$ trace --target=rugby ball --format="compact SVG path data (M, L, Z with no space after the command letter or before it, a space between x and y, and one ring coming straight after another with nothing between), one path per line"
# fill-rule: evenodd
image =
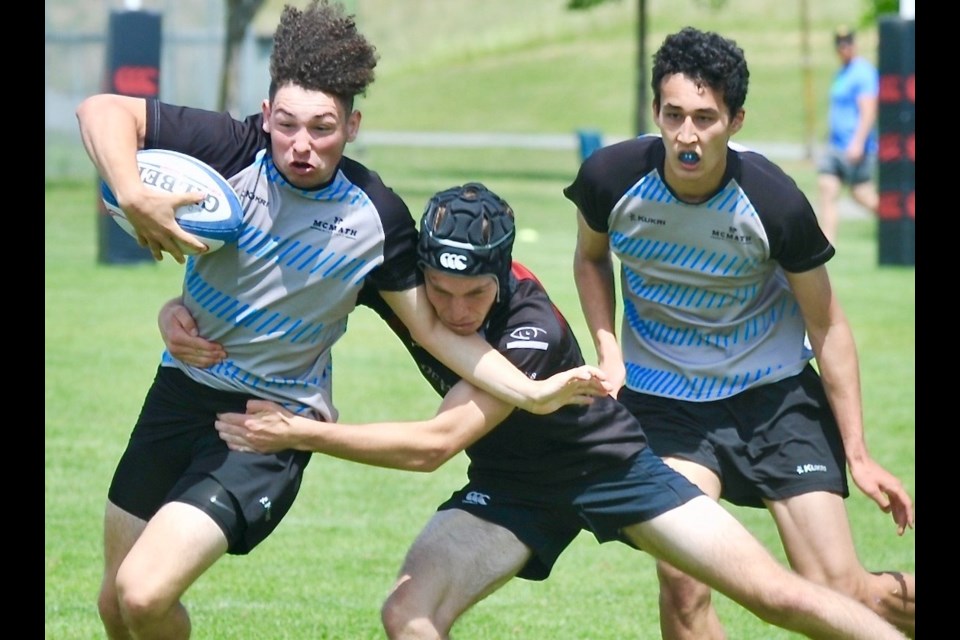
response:
M208 253L220 249L223 245L237 240L242 229L243 213L238 196L225 178L207 164L195 158L178 152L161 149L138 150L137 159L142 182L152 188L173 193L202 192L206 194L206 199L197 204L179 207L175 213L176 219L182 228L195 236L208 246ZM108 213L118 225L136 239L136 233L106 182L101 180L101 197ZM186 253L196 253L192 248L181 244L181 249Z

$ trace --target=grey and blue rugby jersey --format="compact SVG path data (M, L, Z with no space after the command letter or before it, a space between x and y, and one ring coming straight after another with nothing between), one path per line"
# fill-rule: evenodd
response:
M361 286L368 281L377 289L397 291L412 288L422 280L415 261L417 233L415 223L403 200L385 185L377 174L345 156L330 182L315 190L303 190L289 184L276 168L269 154L269 138L260 127L260 115L237 121L228 114L169 105L148 100L146 146L177 150L205 161L227 178L244 206L243 231L238 241L209 254L187 258L182 298L198 323L200 335L223 344L229 357L224 362L207 369L192 368L164 352L161 364L180 368L192 379L218 389L245 392L280 403L297 413L309 412L328 421L336 420L337 413L332 400L332 347L345 332L349 313L354 309Z
M620 340L626 366L626 386L638 392L692 401L709 401L728 397L755 385L772 382L798 373L813 357L798 304L783 272L804 272L827 262L835 252L820 229L809 201L791 178L764 156L733 144L728 148L726 173L717 192L702 204L688 204L678 199L664 181L665 148L659 135L648 135L607 146L591 155L582 165L573 183L564 189L564 195L578 206L590 228L609 235L611 250L620 262L620 282L623 310Z
M604 396L585 406L566 406L547 415L535 415L517 408L501 423L465 450L469 459L468 476L489 486L500 486L502 482L515 489L519 483L539 493L622 463L646 447L646 436L636 418L611 396ZM585 364L580 347L566 320L548 296L539 280L521 264L513 261L508 297L495 304L482 328L482 337L531 379L543 379L561 371ZM409 331L375 292L365 289L360 302L376 311L394 331L417 363L423 376L440 395L444 396L461 378L411 339Z

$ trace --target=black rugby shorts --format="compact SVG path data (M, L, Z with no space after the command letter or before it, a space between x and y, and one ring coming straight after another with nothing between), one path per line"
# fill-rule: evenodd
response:
M641 422L651 447L659 456L686 459L708 468L720 477L722 484L721 498L740 506L764 508L763 499L779 500L815 491L828 491L845 497L849 496L845 457L840 433L818 374L810 364L798 374L780 381L752 388L726 399L708 402L691 402L638 393L626 388L621 389L619 399Z

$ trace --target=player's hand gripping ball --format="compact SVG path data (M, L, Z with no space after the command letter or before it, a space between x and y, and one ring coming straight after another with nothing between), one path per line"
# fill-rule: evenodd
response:
M174 214L181 227L208 246L208 253L217 250L227 243L236 242L242 230L243 212L238 196L226 179L204 162L184 154L164 149L147 149L138 151L137 156L141 180L151 188L172 193L203 192L207 196L201 203L179 207ZM107 211L118 225L136 239L136 232L125 216L109 186L101 179L101 196ZM186 252L195 253L191 247L181 246Z

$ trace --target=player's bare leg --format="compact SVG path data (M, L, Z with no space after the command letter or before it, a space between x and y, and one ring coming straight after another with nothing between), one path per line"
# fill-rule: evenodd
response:
M438 511L420 533L408 552L395 584L381 610L381 619L387 635L391 640L446 640L456 619L468 609L507 582L521 569L530 557L531 551L506 529L459 510Z
M192 631L189 616L180 599L189 586L227 550L226 538L218 525L206 514L191 505L175 502L164 505L147 524L143 532L119 567L116 578L116 589L123 619L133 636L139 640L173 640L189 638Z
M624 532L640 547L723 593L768 623L817 639L836 640L903 640L903 634L866 606L854 599L806 579L784 566L725 509L709 497L701 496L647 522L628 527Z
M145 521L132 515L108 502L105 509L104 522L104 571L98 596L98 611L108 637L112 640L130 640L132 637L123 620L116 587L117 572L124 558L133 546L145 527Z
M807 578L853 597L871 608L910 637L915 637L915 575L896 571L871 572L862 565L855 548L844 501L839 495L825 492L816 492L767 504L777 524L789 562L796 571ZM912 544L907 540L891 536L890 544Z
M712 591L708 586L663 561L657 561L657 572L660 590L659 595L660 624L661 634L664 640L726 640L727 637L712 601Z
M658 560L657 567L659 586L659 606L661 635L664 640L726 640L726 635L716 610L712 603L711 588L662 560ZM721 492L720 479L707 468L689 461L672 458L663 458L667 464L688 478L715 501Z

